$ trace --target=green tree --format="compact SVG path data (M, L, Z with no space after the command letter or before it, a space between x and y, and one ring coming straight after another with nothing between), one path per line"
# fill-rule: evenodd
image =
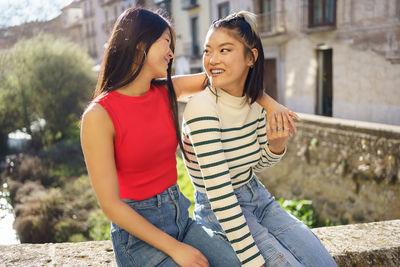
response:
M1 60L2 69L0 73L1 84L0 89L0 118L6 116L19 119L12 119L9 127L3 129L3 120L0 120L0 129L7 134L12 131L23 127L27 133L33 135L34 140L40 140L40 144L50 145L56 141L64 139L76 124L84 107L88 102L95 83L96 74L92 71L93 63L89 57L79 46L64 39L56 39L50 35L40 34L32 39L20 41L9 50L2 52ZM45 127L39 128L36 134L31 131L31 124L39 119L45 119Z
M8 137L8 133L23 126L21 114L21 110L20 105L10 104L11 103L18 103L18 92L15 90L13 90L13 86L9 83L12 81L8 78L11 74L10 69L6 67L11 60L10 55L4 51L0 51L0 117L0 157L6 154L7 143Z

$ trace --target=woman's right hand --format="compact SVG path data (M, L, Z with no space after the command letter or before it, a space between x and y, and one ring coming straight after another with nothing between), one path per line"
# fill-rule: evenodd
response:
M171 258L180 266L185 267L209 267L209 264L207 259L200 251L193 247L182 242L178 242L176 247L173 248L170 254Z

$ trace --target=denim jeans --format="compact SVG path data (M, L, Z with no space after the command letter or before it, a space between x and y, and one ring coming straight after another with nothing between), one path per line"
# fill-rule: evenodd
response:
M307 226L284 210L270 193L266 189L262 183L254 176L248 183L234 190L236 196L241 207L252 235L258 247L266 262L266 266L322 266L326 267L331 266L337 266L334 260L324 247L320 241ZM196 204L194 212L195 220L206 227L210 228L215 232L224 236L224 232L212 210L206 194L195 191L195 200Z
M140 201L125 199L122 200L152 224L176 239L198 249L208 259L210 266L240 266L240 263L234 251L229 242L209 230L208 231L191 219L188 215L188 209L190 205L190 201L181 193L178 186L174 185L169 188L160 194L148 199ZM179 266L168 255L132 235L114 223L111 223L111 237L115 255L118 266L160 266L164 267Z

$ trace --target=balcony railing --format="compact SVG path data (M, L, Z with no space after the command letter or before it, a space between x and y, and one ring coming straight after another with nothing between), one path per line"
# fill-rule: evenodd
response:
M186 10L197 7L199 6L198 1L199 0L181 0L182 9L185 10Z
M89 38L97 36L96 35L96 31L88 31L90 32L86 32L86 38Z
M94 15L94 11L92 10L85 10L84 13L84 18L87 18L95 16Z
M284 17L284 12L282 11L272 11L274 12L263 13L257 14L257 25L259 33L262 34L272 35L277 34L284 33L286 30L285 22Z
M100 5L105 6L111 4L115 2L117 2L117 0L100 0Z
M109 20L111 21L106 21L102 24L102 28L105 33L107 34L111 33L112 30L114 26L115 22L115 20Z
M189 56L193 58L197 58L201 57L201 48L199 44L194 44L191 42L187 42L183 44L183 53L185 56Z

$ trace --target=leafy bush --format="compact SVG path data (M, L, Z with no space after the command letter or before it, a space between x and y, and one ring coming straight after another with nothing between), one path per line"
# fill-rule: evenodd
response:
M276 201L281 205L281 207L300 220L309 227L312 228L316 226L317 220L312 205L312 201L310 200L285 200L282 198Z
M89 100L96 80L96 74L92 69L94 63L83 49L77 45L67 40L40 33L29 39L20 40L12 48L0 51L0 65L8 67L0 69L0 127L0 148L7 134L23 127L32 137L33 148L40 149L42 145L47 146L63 139L70 138L76 139L76 126L83 109ZM37 124L34 130L30 127L40 119L44 119L45 124Z
M22 183L26 181L39 181L41 184L48 180L48 173L46 164L38 157L27 154L21 154L17 155L14 155L7 158L4 171L1 175L1 179L4 184L9 180L17 181Z
M192 217L193 212L194 208L194 189L189 175L187 171L183 161L182 158L181 158L177 156L176 158L177 162L178 182L179 187L183 194L191 201L191 205L189 209L189 215Z
M111 226L110 222L106 216L103 213L101 209L97 209L93 211L92 211L89 216L89 226L90 224L89 235L91 240L110 240L110 234Z
M16 218L15 219L14 226L22 243L36 243L55 242L55 234L54 227L63 213L63 199L59 189L57 188L46 189L37 182L26 182L17 190L15 200L15 205L14 209Z

